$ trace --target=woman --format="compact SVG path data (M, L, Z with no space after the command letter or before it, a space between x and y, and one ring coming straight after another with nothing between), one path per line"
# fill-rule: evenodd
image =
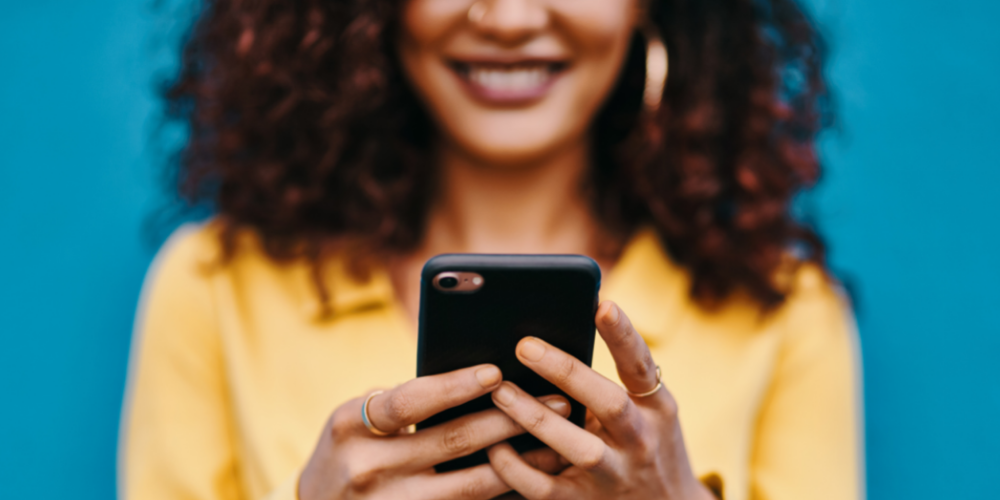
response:
M491 498L505 494L535 498L855 498L861 489L852 325L823 268L822 240L790 216L791 197L819 176L813 143L825 117L821 45L808 20L792 0L448 0L262 1L217 0L206 2L186 43L180 73L167 96L173 112L191 131L178 168L182 193L192 202L211 204L219 215L204 226L179 230L156 260L140 316L123 438L123 493L129 498ZM564 398L530 398L490 365L414 380L419 270L429 256L445 253L578 253L593 256L605 271L594 370L536 339L526 338L516 347L518 359L589 407L586 431L567 422ZM451 406L491 392L497 408L411 435L406 427ZM433 464L485 448L491 463L462 471L435 475ZM527 430L550 447L519 457L504 440Z

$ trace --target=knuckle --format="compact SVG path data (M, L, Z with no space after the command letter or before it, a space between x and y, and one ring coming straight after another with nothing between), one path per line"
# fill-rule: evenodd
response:
M509 471L510 467L510 462L507 457L490 454L489 457L489 461L490 465L494 470L498 476L502 477Z
M505 473L509 471L512 464L512 460L506 453L502 454L499 453L495 454L490 453L490 464L496 472L496 473L502 477Z
M640 439L631 446L634 459L640 466L645 466L654 463L657 457L657 448L651 440L647 439Z
M369 490L374 486L382 472L381 469L366 461L354 459L350 461L348 466L347 477L349 488L355 492L364 492Z
M632 364L631 371L631 375L636 378L644 378L651 375L655 376L656 370L656 365L648 349Z
M595 447L585 453L578 464L575 464L580 468L588 471L592 471L602 466L606 459L606 448L603 446Z
M630 397L623 391L619 395L618 393L608 402L607 411L607 415L614 420L621 420L629 417L633 408L633 404Z
M477 380L473 374L475 367L451 373L441 377L439 381L441 394L453 399L460 399L472 394L479 393L482 389Z
M340 408L333 413L329 419L328 424L329 432L334 441L340 441L350 434L353 428L353 423L348 413L344 408Z
M664 394L662 403L663 411L671 418L676 418L679 413L679 407L677 401L669 391L662 389L661 390Z
M385 413L387 419L395 426L401 427L408 424L414 418L416 411L412 397L402 391L395 391L386 401L383 406Z
M545 411L534 411L529 414L523 423L523 427L530 432L536 432L542 429L547 424L548 416Z
M558 498L558 493L554 486L554 484L550 482L546 482L548 483L541 484L536 487L536 491L534 496L542 500L554 500Z
M526 430L516 421L508 415L505 414L496 409L491 410L487 410L487 412L496 412L490 415L492 423L492 417L495 415L500 422L497 427L497 433L509 436L514 436L526 432ZM470 430L470 434L474 436L477 435L477 432Z
M613 341L620 344L624 344L632 341L633 337L633 328L631 323L624 314L619 314L617 321L611 325L611 337Z
M623 318L619 318L618 324L614 325L612 338L618 345L626 345L630 344L633 338L631 325L626 322Z
M459 377L458 374L449 374L443 377L439 380L440 388L442 394L450 395L465 392L464 390L468 384L467 379L470 377Z
M461 376L457 375L449 381L449 390L456 395L464 396L468 394L478 394L483 392L483 388L475 374L480 368L477 366L473 366L466 372L462 372Z
M461 488L459 492L459 497L462 498L473 499L486 498L490 492L490 486L484 478L480 477L473 477L466 482Z
M471 451L472 445L472 439L470 430L466 424L464 424L447 429L442 437L442 447L448 452L457 455L464 455Z
M558 363L554 375L555 381L563 383L568 382L572 377L576 369L575 359L565 355Z
M511 420L510 423L509 434L512 436L516 436L524 433L528 430L519 423L515 421Z

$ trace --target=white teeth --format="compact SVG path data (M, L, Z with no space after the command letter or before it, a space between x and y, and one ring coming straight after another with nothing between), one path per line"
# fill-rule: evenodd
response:
M503 69L492 67L484 67L470 66L468 74L469 81L493 91L506 92L513 92L526 91L537 88L547 83L550 73L547 66L522 67L517 68Z

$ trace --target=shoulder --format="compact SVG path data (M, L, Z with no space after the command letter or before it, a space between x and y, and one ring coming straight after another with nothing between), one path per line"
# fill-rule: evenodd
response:
M207 221L186 223L174 230L158 251L153 263L154 267L166 265L187 267L202 262L208 262L221 256L221 246L219 238L221 228L216 220L211 219Z
M685 309L698 324L730 332L726 338L738 338L745 333L770 337L780 345L805 347L811 350L834 344L855 343L856 329L853 314L849 300L842 286L819 265L812 263L799 263L784 276L787 295L783 302L774 308L766 309L748 293L738 291L717 307L708 309L700 305L689 295L684 296Z
M196 282L207 280L212 273L213 267L217 268L222 256L222 246L220 242L220 225L213 219L204 222L183 224L174 231L159 249L146 274L146 287L148 292L156 292L161 290L179 287L188 288Z
M355 302L371 296L392 297L391 287L387 279L359 282L348 266L349 262L343 254L331 254L321 263L313 262L304 257L276 258L267 253L261 234L252 229L240 229L232 231L216 218L202 223L184 225L177 229L162 247L147 274L145 296L145 302L157 305L167 303L183 303L224 312L238 310L250 315L288 309L296 309L311 317L323 316L329 307L353 306Z
M809 318L818 319L825 318L831 315L847 317L852 315L850 301L844 289L836 279L818 265L813 263L804 263L799 265L790 278L789 293L784 304L775 312L779 316L784 317L787 322L813 321Z
M234 231L231 236L224 234L226 229L221 221L213 218L202 222L187 223L177 228L160 248L147 274L147 281L174 278L205 280L234 272L250 263L268 265L273 263L266 255L260 243L260 239L255 231L248 229Z
M842 286L828 273L815 264L803 264L796 271L793 277L791 292L783 305L776 311L774 320L783 338L784 356L789 359L797 359L800 365L812 364L824 359L837 359L846 360L861 357L857 329L850 302Z
M274 267L257 245L250 245L252 233L238 234L234 239L235 251L227 255L224 251L223 236L224 228L215 218L204 222L185 224L175 230L159 250L147 272L137 313L137 327L143 330L161 331L171 337L205 337L204 333L213 329L218 316L236 306L240 291L261 288L261 277L268 274L261 267L268 270Z
M264 270L272 272L279 267L267 257L254 230L241 230L226 234L227 228L217 219L213 218L202 222L184 224L176 229L161 247L147 271L143 293L147 299L155 300L159 297L170 296L180 296L186 300L207 298L206 294L217 291L219 286L235 285L250 270L250 277L256 278Z
M171 310L179 308L187 309L209 303L206 286L213 264L219 261L221 247L218 236L219 230L215 222L210 220L202 223L186 223L175 230L160 248L147 271L140 302L140 313L152 313L155 317L159 311L165 307Z
M170 302L198 303L210 308L235 307L250 296L266 295L275 290L294 296L294 300L303 300L312 290L308 265L301 260L279 261L271 258L265 250L259 233L252 229L229 230L219 219L210 219L203 222L186 224L176 229L162 246L147 273L143 292L145 301L157 303Z

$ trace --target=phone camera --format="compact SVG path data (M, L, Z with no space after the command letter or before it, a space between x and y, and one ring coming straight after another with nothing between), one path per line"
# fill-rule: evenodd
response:
M449 289L457 286L459 282L456 277L446 276L448 277L443 277L439 280L439 284L441 288Z

